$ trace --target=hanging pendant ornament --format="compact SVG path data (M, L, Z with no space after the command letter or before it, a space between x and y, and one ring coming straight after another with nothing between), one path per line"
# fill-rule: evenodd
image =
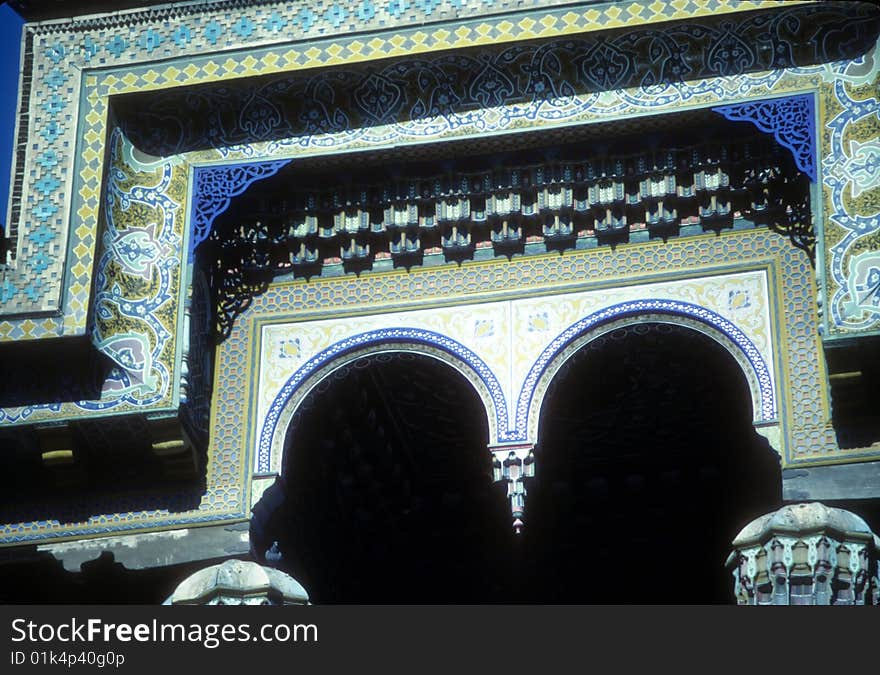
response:
M509 446L489 448L493 455L493 478L495 482L505 481L507 485L507 496L510 504L513 528L516 534L521 534L524 526L525 500L527 493L525 479L535 476L535 460L532 450L534 446L530 445Z

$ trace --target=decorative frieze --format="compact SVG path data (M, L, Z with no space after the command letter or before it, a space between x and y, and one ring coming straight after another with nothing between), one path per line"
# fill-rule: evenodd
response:
M429 263L457 263L470 259L610 245L699 234L735 227L766 226L790 237L792 243L814 255L815 243L807 177L797 169L787 152L769 138L753 133L730 143L676 143L674 139L647 152L601 156L588 153L568 161L553 158L561 152L576 156L577 149L547 148L520 156L486 156L447 162L443 174L403 164L392 169L350 170L328 176L285 173L265 180L258 195L244 197L208 231L215 216L230 204L227 196L221 207L212 195L227 195L232 188L216 192L223 182L212 179L213 193L195 192L194 213L201 213L200 201L206 198L213 205L210 218L197 219L195 246L205 239L203 261L210 270L218 336L226 338L238 313L277 275L317 276L379 268L385 263L407 268ZM279 163L252 164L276 172ZM223 176L222 169L210 169L210 175Z

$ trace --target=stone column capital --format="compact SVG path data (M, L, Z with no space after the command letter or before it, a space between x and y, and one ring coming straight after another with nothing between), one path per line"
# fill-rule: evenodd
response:
M880 604L880 581L877 567L880 556L880 540L862 518L852 512L814 502L787 505L778 510L759 517L744 527L732 542L733 550L726 562L735 580L735 593L738 604L789 604L828 605Z

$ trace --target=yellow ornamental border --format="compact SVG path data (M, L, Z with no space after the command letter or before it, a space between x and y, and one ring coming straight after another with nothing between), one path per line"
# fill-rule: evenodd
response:
M91 287L100 214L100 195L103 187L105 143L110 96L133 92L154 91L258 75L288 72L402 56L525 40L590 33L622 27L750 11L810 2L805 0L656 0L650 4L635 1L626 6L592 7L516 16L500 15L495 23L463 18L459 24L446 23L423 27L410 34L408 26L399 26L394 33L369 37L361 35L343 42L294 46L260 45L256 49L272 49L258 60L249 55L238 61L225 52L198 68L192 64L183 68L156 65L140 75L133 71L100 73L84 71L84 86L79 98L87 104L79 123L87 123L80 136L85 142L79 157L83 167L79 172L77 189L84 203L70 217L70 226L87 244L88 251L74 250L64 269L75 273L62 299L62 317L46 317L40 324L13 319L0 321L0 341L36 339L32 332L38 324L51 334L46 339L82 333L85 328L85 318L88 309L83 303ZM17 325L23 334L14 338L9 335ZM255 48L243 45L235 51ZM97 159L97 166L87 166Z

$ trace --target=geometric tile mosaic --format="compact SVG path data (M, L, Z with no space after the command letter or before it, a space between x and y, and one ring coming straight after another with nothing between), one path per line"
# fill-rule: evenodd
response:
M553 2L451 1L430 2L336 2L331 7L262 3L240 10L221 4L139 12L87 20L73 30L54 23L51 32L41 25L28 26L33 42L35 79L30 98L43 104L35 106L26 167L19 167L27 197L20 217L38 225L19 229L15 264L3 282L3 311L6 315L49 311L61 306L66 314L12 332L21 319L9 318L0 323L0 340L80 334L85 330L88 288L93 273L109 94L135 89L158 89L190 83L420 53L424 51L579 33L664 20L699 17L776 6L776 2L730 2L723 0L692 0L686 3L626 3L555 7ZM873 256L853 260L854 249L876 249L868 238L877 212L870 207L877 191L876 146L869 138L870 114L853 113L855 99L842 96L841 85L857 84L868 91L877 73L872 54L855 62L794 69L789 74L804 77L800 83L788 82L782 70L770 79L748 78L733 87L706 81L707 97L683 89L676 97L654 95L652 107L674 107L685 93L692 104L715 104L739 97L755 97L760 89L783 92L805 88L827 92L833 81L837 102L848 113L834 121L840 132L827 139L840 145L835 153L822 146L825 184L832 187L826 226L846 229L850 236L828 258L833 269L826 269L833 309L823 315L828 336L844 331L870 331L880 325L877 292L872 292ZM633 114L647 105L644 90L624 97L611 114L618 116ZM208 50L225 52L200 67L193 67L192 58ZM859 204L845 202L843 195L849 184ZM336 35L337 42L307 42L326 34ZM380 29L370 40L356 38L360 31ZM592 116L607 115L609 106L595 105ZM863 112L878 100L861 98ZM106 68L99 87L94 68ZM504 14L514 9L529 11L515 17ZM290 43L289 31L296 29L298 41ZM544 115L536 124L553 122ZM847 245L860 238L859 247Z

